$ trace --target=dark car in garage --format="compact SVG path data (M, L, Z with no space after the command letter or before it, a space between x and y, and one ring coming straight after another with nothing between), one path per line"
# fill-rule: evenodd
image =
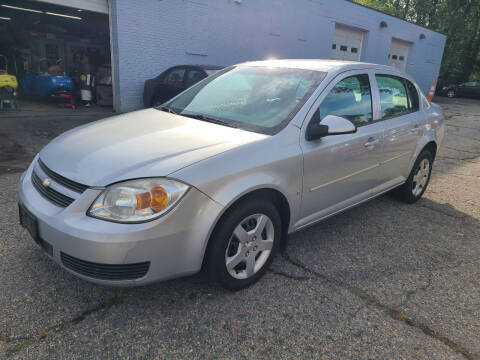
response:
M169 100L191 86L210 75L214 74L223 68L223 66L207 65L177 65L166 70L156 77L145 81L144 87L143 98L144 105L146 108L159 105Z
M480 98L480 80L474 80L457 85L452 85L443 87L441 93L446 96L451 98L456 97L461 97Z

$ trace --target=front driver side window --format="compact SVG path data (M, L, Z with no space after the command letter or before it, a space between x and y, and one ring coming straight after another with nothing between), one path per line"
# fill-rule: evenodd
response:
M334 115L343 117L353 122L358 127L366 125L372 122L372 102L370 86L368 75L362 74L348 77L338 82L323 101L319 107L321 120L328 115Z

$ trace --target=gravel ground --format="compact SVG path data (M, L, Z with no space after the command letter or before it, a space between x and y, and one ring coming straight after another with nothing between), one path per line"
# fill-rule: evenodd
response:
M347 358L444 359L480 359L480 101L438 98L448 117L446 141L437 157L431 183L423 199L415 205L403 204L386 195L291 236L286 253L276 258L271 269L262 280L250 288L232 294L195 276L133 289L115 289L91 284L73 277L45 257L18 223L15 191L20 174L36 152L54 136L69 128L105 116L95 112L65 117L55 115L11 118L3 115L0 119L0 253L0 358L24 359L151 358L276 358L300 358L333 359Z

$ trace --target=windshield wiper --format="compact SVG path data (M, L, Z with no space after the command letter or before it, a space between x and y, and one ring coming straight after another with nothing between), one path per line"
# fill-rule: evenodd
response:
M234 128L238 127L224 120L208 115L206 115L198 113L181 113L180 115L204 121L213 123L230 127Z
M159 109L163 111L164 111L174 114L178 114L168 106L161 106Z

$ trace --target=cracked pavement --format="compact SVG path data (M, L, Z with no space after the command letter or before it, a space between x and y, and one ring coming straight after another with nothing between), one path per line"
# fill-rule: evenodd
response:
M422 200L415 205L403 204L386 195L290 236L287 249L276 257L271 269L256 285L233 294L207 282L199 275L137 288L121 289L98 286L75 278L45 257L18 223L15 188L21 173L36 152L58 133L103 116L99 114L64 118L50 114L33 118L0 118L0 183L1 187L0 248L0 358L16 359L157 358L305 358L328 359L348 358L445 359L480 359L480 101L438 98L447 115L445 143L437 157L429 187Z

